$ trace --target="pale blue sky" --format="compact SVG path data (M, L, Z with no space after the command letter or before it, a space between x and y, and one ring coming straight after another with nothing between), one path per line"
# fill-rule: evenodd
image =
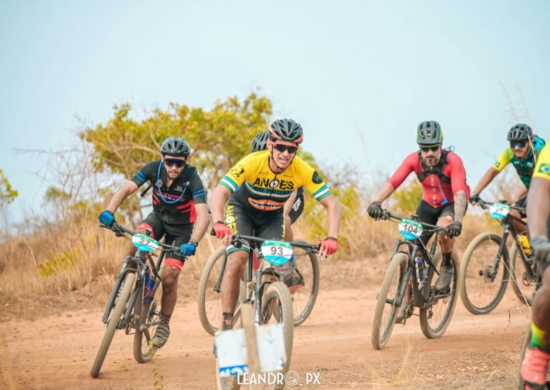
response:
M15 149L58 148L70 142L81 127L78 117L94 124L108 120L113 104L130 101L140 114L145 109L166 108L170 101L209 108L216 99L234 95L245 97L255 86L274 101L276 116L289 116L303 124L306 134L304 147L323 162L348 162L367 170L365 150L372 167L393 171L408 152L415 150L415 128L421 120L437 119L444 128L447 144L454 144L465 162L471 187L506 146L506 132L513 123L500 82L506 85L514 102L521 108L517 85L522 88L536 131L546 139L550 134L550 117L548 113L550 54L550 1L532 1L258 1L203 0L199 1L0 1L0 166L21 196L10 208L17 218L26 207L39 208L45 188L32 173L37 167L32 157L15 155ZM358 131L367 143L363 149Z

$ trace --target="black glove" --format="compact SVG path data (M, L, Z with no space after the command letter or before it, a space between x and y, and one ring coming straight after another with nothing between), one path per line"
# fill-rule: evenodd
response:
M449 225L445 228L445 234L450 238L458 237L461 233L462 228L462 224L459 222L454 221Z
M550 242L548 238L543 236L538 236L530 239L530 244L533 250L535 255L536 261L544 263L550 263Z
M381 218L383 214L383 210L380 202L375 201L370 204L370 205L367 210L370 217L376 220L380 219Z
M473 205L477 204L475 203L480 203L481 201L479 194L475 193L471 193L469 200L469 202Z

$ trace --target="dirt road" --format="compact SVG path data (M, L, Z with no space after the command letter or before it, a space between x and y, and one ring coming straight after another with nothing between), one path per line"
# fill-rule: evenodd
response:
M370 332L377 288L373 287L367 290L349 289L322 291L312 315L306 323L296 329L291 368L302 376L301 387L306 389L305 380L307 373L318 373L321 384L311 388L328 389L427 388L512 389L515 385L517 358L523 332L529 320L528 309L520 307L509 290L501 306L488 316L473 316L466 311L459 300L451 325L442 339L428 340L423 337L416 316L404 327L397 324L387 348L382 351L373 351L370 342ZM215 389L215 362L212 353L213 337L206 334L199 323L195 303L179 303L172 321L172 335L168 345L159 352L153 363L145 365L136 364L132 355L132 337L120 333L116 335L99 378L91 379L89 372L104 331L101 321L102 310L98 308L69 312L32 321L15 321L0 323L1 345L0 364L3 376L0 380L0 388L17 389Z

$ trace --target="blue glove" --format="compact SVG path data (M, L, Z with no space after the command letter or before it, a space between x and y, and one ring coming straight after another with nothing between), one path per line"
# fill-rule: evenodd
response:
M105 210L100 214L99 219L100 223L101 223L107 226L111 227L115 221L115 217L114 216L109 210Z
M180 253L185 256L190 256L195 254L196 249L196 245L189 243L187 244L185 244L181 245L180 249Z

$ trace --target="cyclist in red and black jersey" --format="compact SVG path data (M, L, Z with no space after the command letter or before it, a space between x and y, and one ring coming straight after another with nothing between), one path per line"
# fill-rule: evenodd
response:
M152 340L153 344L159 348L165 345L170 333L169 324L177 299L178 277L186 257L194 254L199 241L204 235L209 223L209 219L204 187L195 167L186 163L190 152L190 147L186 140L176 137L166 138L161 147L162 159L148 163L124 186L115 193L106 210L101 213L99 219L104 225L112 226L115 221L114 213L126 198L134 193L146 182L150 182L152 187L153 210L136 229L136 233L145 234L148 230L153 238L159 240L164 236L166 242L175 246L180 246L180 252L167 253L162 276L162 284L163 290L160 315L161 321ZM137 248L131 244L126 255L133 256Z
M368 209L369 216L378 220L383 214L381 203L385 200L400 186L410 173L415 172L423 187L423 196L416 213L421 221L430 224L446 227L446 236L440 236L440 241L443 257L440 275L436 283L436 289L441 290L448 288L452 280L451 256L453 247L453 238L461 235L463 217L466 211L470 190L466 182L466 172L461 159L455 152L442 149L443 133L438 122L434 121L427 121L420 124L417 131L417 140L420 150L412 153L408 156L394 174L382 188ZM424 234L420 238L425 247L432 234Z

